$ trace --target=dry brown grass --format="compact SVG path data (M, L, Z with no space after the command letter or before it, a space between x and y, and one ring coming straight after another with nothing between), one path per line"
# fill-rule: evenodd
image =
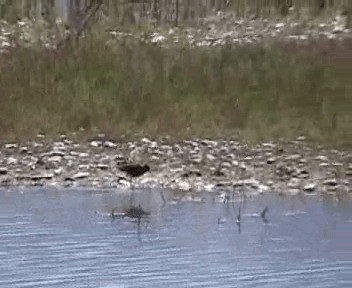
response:
M350 80L352 73L350 39L341 42L321 40L303 44L291 43L273 43L269 46L226 47L218 48L195 48L187 47L166 49L136 42L125 42L113 47L105 46L105 40L94 36L83 39L78 48L69 47L59 52L49 51L39 47L31 48L14 48L6 54L0 54L0 118L1 140L32 138L38 132L54 135L76 131L82 126L89 133L100 131L113 135L140 133L144 135L157 135L166 134L182 137L199 135L211 137L241 135L249 140L287 138L303 134L308 135L313 139L336 145L351 143L351 102L352 88Z

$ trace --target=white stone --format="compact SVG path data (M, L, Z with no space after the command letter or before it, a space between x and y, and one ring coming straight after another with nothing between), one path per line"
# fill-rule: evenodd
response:
M78 172L71 177L74 179L81 179L86 178L90 175L89 172Z
M304 192L305 191L308 192L312 192L316 189L317 185L316 183L309 183L307 184L303 187Z
M102 145L102 142L100 141L91 141L90 144L90 146L94 147L98 147Z
M104 147L111 148L116 148L117 146L114 142L110 141L105 141L104 143Z

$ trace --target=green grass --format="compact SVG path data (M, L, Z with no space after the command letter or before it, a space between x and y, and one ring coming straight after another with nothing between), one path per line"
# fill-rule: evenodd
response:
M181 47L161 48L155 45L129 41L108 46L103 36L92 36L81 40L79 47L67 47L59 51L50 51L43 48L14 48L7 53L0 55L0 141L29 139L41 131L52 136L76 131L82 126L88 133L99 131L115 136L125 133L139 133L152 136L166 134L178 137L204 136L211 137L239 135L249 140L289 138L304 134L314 140L341 145L351 143L352 120L351 107L352 85L350 79L352 72L352 49L351 40L336 42L325 40L313 42L305 46L275 43L242 47L203 48Z

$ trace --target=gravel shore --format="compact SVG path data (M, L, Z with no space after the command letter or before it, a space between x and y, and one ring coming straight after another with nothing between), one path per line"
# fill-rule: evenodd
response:
M330 193L340 197L351 197L352 155L350 151L342 151L309 145L303 136L295 140L277 143L272 142L250 145L234 140L216 140L200 139L177 141L166 138L156 141L146 138L135 141L110 141L102 134L92 140L77 142L63 135L58 141L50 141L40 134L36 140L21 144L13 143L2 144L0 150L0 186L44 186L51 185L59 187L129 188L129 178L117 168L124 163L149 164L151 171L134 180L135 187L158 187L196 192L211 191L225 194L234 193L252 193L273 192L285 195L303 193Z

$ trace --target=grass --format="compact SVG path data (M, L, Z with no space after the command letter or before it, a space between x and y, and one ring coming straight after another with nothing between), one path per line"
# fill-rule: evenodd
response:
M53 136L76 131L82 127L88 134L97 131L104 132L113 137L126 133L139 133L153 136L166 134L178 137L204 136L211 137L225 137L239 135L249 140L265 140L294 137L303 134L315 140L336 145L350 145L352 126L352 85L349 78L352 73L352 40L337 41L321 40L304 44L274 43L239 47L203 48L181 47L161 48L155 45L131 41L107 45L104 36L92 36L84 38L77 47L68 46L58 52L39 47L26 48L18 47L0 55L0 141L22 140L34 137L39 131Z

